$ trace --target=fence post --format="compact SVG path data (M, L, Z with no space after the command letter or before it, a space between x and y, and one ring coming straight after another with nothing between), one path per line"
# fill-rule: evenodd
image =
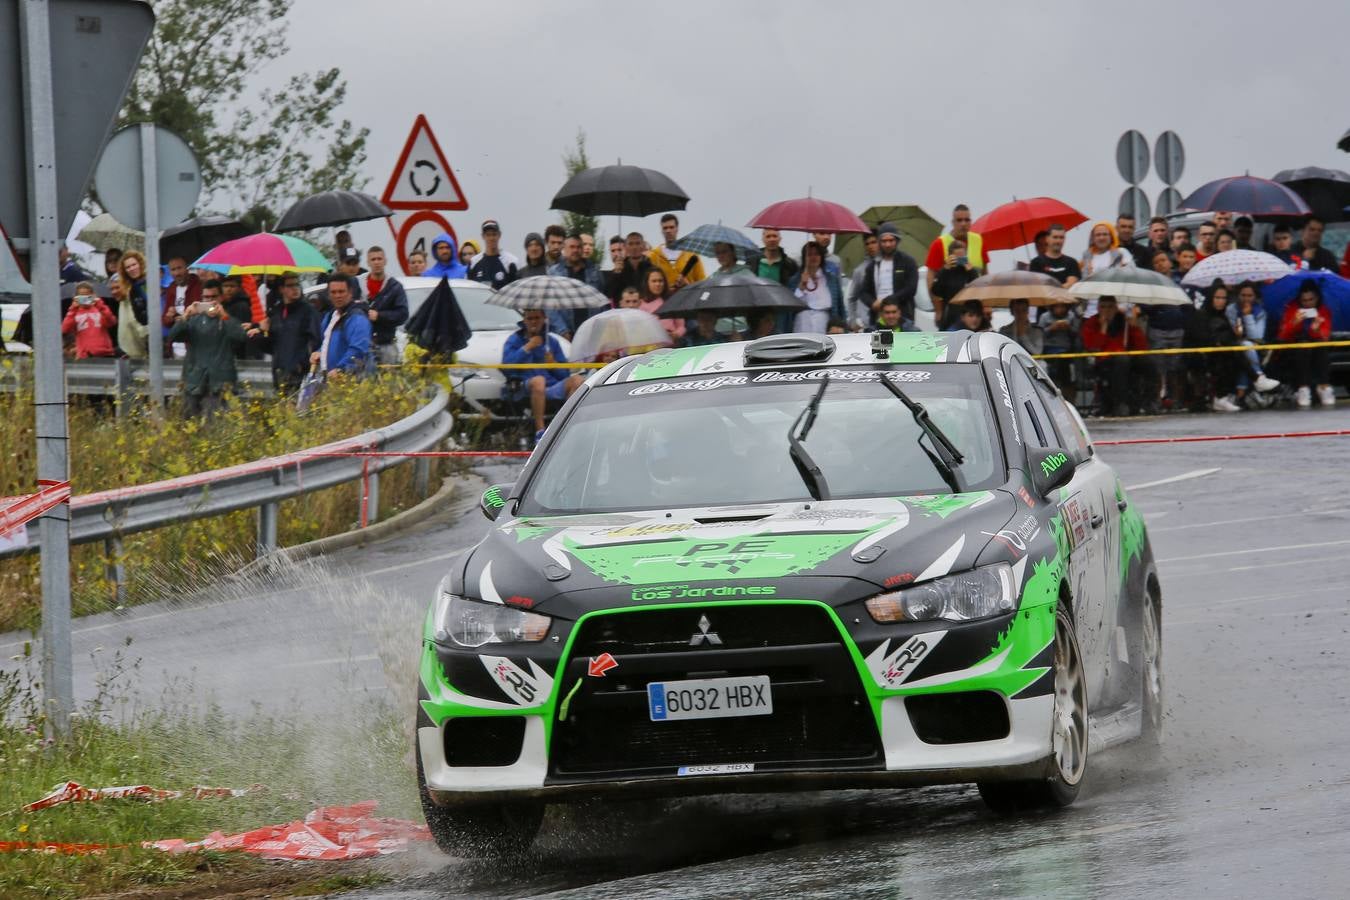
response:
M430 477L431 461L429 457L416 457L414 464L414 493L420 499L428 498Z
M261 558L268 555L277 548L278 508L278 502L266 502L258 506L258 517L256 551L256 557Z
M125 575L123 542L120 536L112 536L104 540L105 560L105 576L112 585L114 606L119 608L125 606Z

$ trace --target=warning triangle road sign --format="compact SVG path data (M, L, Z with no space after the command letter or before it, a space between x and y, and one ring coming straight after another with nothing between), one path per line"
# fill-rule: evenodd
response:
M425 115L419 113L381 199L389 208L413 210L466 210L468 203L446 158L431 130Z

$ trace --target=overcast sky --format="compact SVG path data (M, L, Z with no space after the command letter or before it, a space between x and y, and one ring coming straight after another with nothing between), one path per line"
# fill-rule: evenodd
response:
M415 115L425 112L470 202L470 210L447 214L462 238L474 235L485 216L501 219L505 247L517 253L525 233L557 220L549 201L565 179L560 157L581 127L594 165L623 160L673 177L692 198L682 221L686 230L709 220L740 227L768 203L812 193L859 210L879 202L918 202L945 224L954 202L967 202L977 215L1016 196L1055 195L1094 219L1112 214L1125 184L1115 169L1114 146L1121 131L1137 127L1151 143L1168 128L1181 136L1188 160L1179 186L1183 195L1211 178L1309 165L1350 168L1335 142L1350 124L1350 54L1345 53L1350 2L1310 0L1289 6L1268 2L1011 3L980 0L959 4L694 0L678 3L387 0L338 13L330 0L296 0L290 54L263 71L261 80L277 84L293 71L340 63L350 89L344 115L371 128L367 189L380 194ZM358 245L391 241L381 222L355 231ZM1163 186L1152 170L1142 185L1153 202ZM657 216L637 226L654 241L659 234ZM1082 250L1086 228L1068 238L1071 252Z

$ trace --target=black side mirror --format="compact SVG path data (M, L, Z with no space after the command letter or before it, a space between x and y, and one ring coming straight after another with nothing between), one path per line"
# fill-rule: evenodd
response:
M1050 493L1056 489L1065 485L1073 478L1076 470L1076 463L1063 448L1038 448L1027 451L1031 477L1038 493L1043 497L1049 498Z
M487 519L495 521L504 507L511 485L499 484L491 486L484 491L480 498L480 509Z

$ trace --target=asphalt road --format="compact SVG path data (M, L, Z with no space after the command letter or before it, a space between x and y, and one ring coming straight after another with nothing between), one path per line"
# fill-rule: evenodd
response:
M1101 454L1117 468L1148 524L1163 583L1167 734L1161 756L1146 759L1127 747L1093 756L1087 788L1070 810L1008 822L989 815L972 788L702 799L658 804L603 804L552 816L531 856L509 864L464 863L429 851L390 861L399 881L362 897L827 897L1345 896L1350 879L1350 670L1350 468L1341 468L1350 437L1102 448ZM208 692L229 708L295 709L298 698L341 694L379 700L412 695L407 651L446 556L477 539L485 524L472 509L458 509L391 541L295 570L220 586L181 606L158 604L76 623L77 659L131 637L146 697L165 691ZM1350 407L1334 411L1244 413L1095 423L1094 438L1350 428ZM91 691L93 666L80 663L79 690ZM14 653L16 636L0 636L0 654Z

